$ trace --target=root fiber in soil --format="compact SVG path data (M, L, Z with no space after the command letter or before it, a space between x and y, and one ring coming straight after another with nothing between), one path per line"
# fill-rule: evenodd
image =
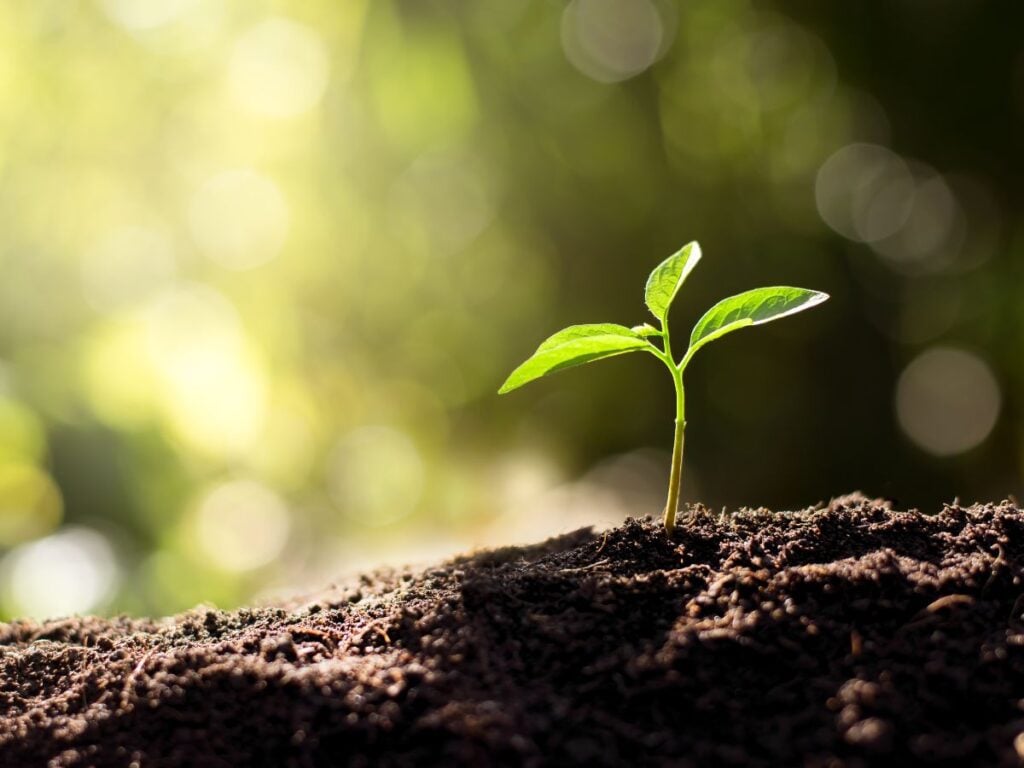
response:
M630 765L727 766L1020 765L1024 750L1024 515L1014 504L947 507L935 515L896 511L856 495L796 514L746 510L725 518L699 508L670 541L655 522L633 520L603 534L584 529L535 546L478 553L422 571L382 572L289 604L229 612L198 610L164 620L80 618L0 625L0 766L179 766Z

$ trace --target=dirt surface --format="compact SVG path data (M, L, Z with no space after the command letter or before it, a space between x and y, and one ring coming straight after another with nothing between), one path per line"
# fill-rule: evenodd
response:
M1024 744L1024 513L1012 504L946 508L936 515L892 511L884 504L853 496L798 514L748 510L725 518L700 508L671 542L651 521L631 521L607 534L581 530L536 546L479 553L421 572L382 573L290 605L232 612L196 611L165 620L93 619L0 625L0 766L670 765L701 766L1021 765Z

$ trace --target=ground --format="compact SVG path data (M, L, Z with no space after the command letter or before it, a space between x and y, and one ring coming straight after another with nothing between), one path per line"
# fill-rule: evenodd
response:
M1024 750L1024 513L1015 504L950 506L933 515L894 511L885 503L852 495L802 512L743 511L725 517L697 507L670 540L652 520L632 520L609 532L578 531L535 546L477 553L424 571L384 572L278 607L222 612L202 609L164 620L86 618L0 625L0 766L160 766L643 765L714 766L1020 765Z

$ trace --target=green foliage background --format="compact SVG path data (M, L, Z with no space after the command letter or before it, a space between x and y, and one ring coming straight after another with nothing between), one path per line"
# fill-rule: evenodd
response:
M312 584L367 564L430 556L459 547L535 536L619 514L660 514L672 432L673 391L656 360L631 358L564 374L502 399L494 394L503 377L555 328L579 322L644 323L642 283L651 268L689 239L700 239L706 257L672 312L679 337L717 298L760 285L806 285L834 297L815 313L714 344L688 373L687 501L795 508L859 488L909 506L1020 494L1024 456L1020 209L1024 83L1019 4L905 0L853 4L739 0L645 0L643 15L618 18L617 0L319 1L84 0L0 5L0 615L70 610L163 612L207 601L227 605ZM883 147L919 184L908 192L903 170L885 187L827 188L826 162L846 146ZM830 219L825 192L854 195L872 193L858 236ZM900 410L917 408L957 450L930 449L901 426ZM927 377L897 394L901 373L933 347L947 355L923 370L946 388L930 400ZM914 231L880 239L863 232L904 214ZM996 407L998 416L970 446L957 439ZM47 595L81 587L77 602L49 603ZM874 167L870 148L853 170Z

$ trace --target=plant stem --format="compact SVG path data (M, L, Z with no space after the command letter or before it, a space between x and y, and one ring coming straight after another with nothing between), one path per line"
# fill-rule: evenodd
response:
M673 534L681 487L685 424L685 398L682 375L686 360L679 364L675 362L672 354L667 312L662 324L664 349L663 359L672 375L676 393L676 413L673 449L667 502L664 513L664 526L669 537Z
M669 536L673 535L682 482L682 467L684 448L685 418L685 403L681 369L675 369L674 374L674 380L676 388L677 400L674 438L671 467L667 502L664 515L664 523L666 531Z

